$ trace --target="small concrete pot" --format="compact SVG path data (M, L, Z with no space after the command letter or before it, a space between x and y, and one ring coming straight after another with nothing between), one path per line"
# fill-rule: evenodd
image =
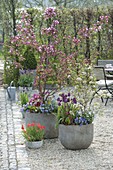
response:
M32 122L37 123L39 123L43 125L44 127L45 125L45 133L44 138L46 139L50 139L57 138L58 136L58 128L56 128L56 116L54 114L38 113L32 113L26 112L25 115L25 125L29 124L30 123L34 123Z
M42 147L43 143L43 140L39 141L35 141L31 142L30 141L26 141L26 146L31 149L37 149L41 147Z
M93 124L83 125L82 126L78 125L66 125L60 124L59 127L59 139L61 142L61 143L65 148L73 150L83 149L87 149L90 146L93 139L93 133L94 131Z

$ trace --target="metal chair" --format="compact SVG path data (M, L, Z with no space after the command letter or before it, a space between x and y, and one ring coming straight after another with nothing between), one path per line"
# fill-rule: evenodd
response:
M97 91L94 93L90 103L90 105L96 94L100 95L99 94L100 89L101 90L105 90L109 93L110 93L112 97L111 98L113 99L113 80L109 80L107 79L105 70L103 66L95 66L94 68L94 72L97 82ZM107 104L109 98L110 98L108 95L106 98L105 107ZM102 102L104 102L102 95L101 98Z

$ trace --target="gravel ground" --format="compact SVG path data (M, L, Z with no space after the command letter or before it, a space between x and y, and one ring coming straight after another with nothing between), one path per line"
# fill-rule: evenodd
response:
M103 116L98 116L95 118L94 125L94 137L93 141L91 145L88 149L82 150L75 150L77 151L68 150L63 147L58 139L44 140L44 144L42 148L35 150L26 148L28 156L28 160L31 167L31 170L38 170L36 169L43 170L73 170L113 170L113 110L112 105L113 107L113 101L109 100L107 106L102 105L102 110L103 108L104 112Z
M1 109L0 116L0 170L57 170L113 170L113 101L109 100L107 106L106 106L99 100L101 104L102 108L102 112L104 112L103 116L97 116L94 121L94 137L93 141L91 145L88 149L82 150L75 150L77 151L68 150L63 147L58 139L44 140L44 145L39 149L28 149L25 145L23 137L21 133L21 126L24 122L18 107L16 103L12 103L7 100L4 89L0 89L0 111Z

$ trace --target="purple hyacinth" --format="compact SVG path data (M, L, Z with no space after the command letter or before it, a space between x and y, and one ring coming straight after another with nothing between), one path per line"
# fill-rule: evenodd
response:
M60 98L58 96L57 101L60 101Z
M74 98L72 99L74 104L78 103L77 102L76 98Z
M68 93L68 97L70 97L70 93Z
M61 106L61 103L59 101L58 106Z

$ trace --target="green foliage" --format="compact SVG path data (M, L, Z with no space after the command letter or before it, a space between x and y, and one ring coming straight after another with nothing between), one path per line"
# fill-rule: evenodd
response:
M74 121L73 121L77 114L77 112L79 108L76 107L78 106L71 103L63 103L62 105L58 107L58 112L57 116L58 124L62 124L69 125L74 124Z
M13 66L10 65L8 68L5 64L4 71L4 77L3 75L4 79L4 84L6 84L10 85L10 83L13 79L14 81L14 75L12 74L14 74L13 70Z
M33 76L29 74L21 74L18 80L18 85L22 87L31 87L33 83Z
M20 96L19 97L21 106L25 105L26 103L27 105L28 100L29 102L28 95L28 94L24 92L20 93Z
M0 50L0 59L4 59L2 50Z
M10 83L13 79L15 85L17 86L17 84L19 73L19 69L15 67L14 63L15 59L14 58L16 57L9 54L10 46L10 41L9 43L7 39L4 43L3 50L4 64L4 84L6 84L10 85Z
M29 70L33 69L36 69L37 63L34 53L30 48L27 48L24 53L23 56L24 57L24 61L21 62L22 68L25 69L31 69Z
M4 79L4 84L6 84L10 85L11 81L14 81L14 83L17 87L18 72L19 74L18 69L15 69L14 65L10 63L9 64L8 62L4 64L4 77L3 75Z

